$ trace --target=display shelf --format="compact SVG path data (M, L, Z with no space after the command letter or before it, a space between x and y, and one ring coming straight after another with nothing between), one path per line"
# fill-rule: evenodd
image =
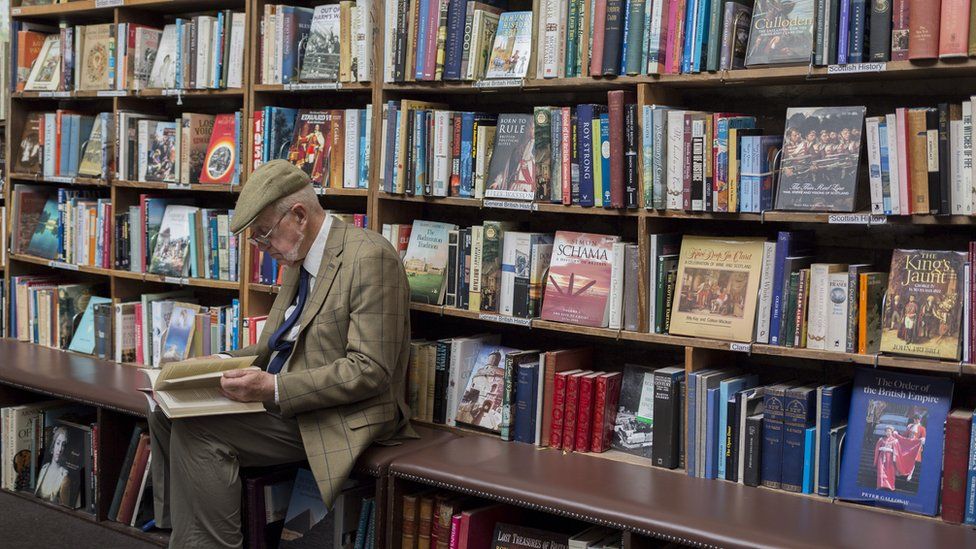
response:
M114 271L110 269L92 266L74 264L56 260L52 260L21 253L11 253L8 259L39 265L45 266L61 270L74 271L103 276L111 276Z
M121 270L112 270L111 275L121 278L145 281L203 288L207 288L227 290L240 290L240 282L187 277L176 277L166 276L148 273L139 273Z
M12 99L93 99L117 97L155 99L166 98L191 97L243 97L245 91L239 88L227 88L223 89L154 89L132 90L82 90L60 91L23 91L11 93Z
M111 184L117 187L145 189L174 190L201 192L234 193L239 193L243 185L207 184L191 184L156 182L146 182L126 180L113 180Z
M28 181L39 183L62 185L99 186L106 187L111 183L105 179L82 177L77 177L45 176L41 174L19 173L11 173L8 177L13 180Z
M356 93L371 92L374 87L372 83L364 82L322 82L320 83L311 82L307 83L281 84L254 84L251 90L257 93L298 94L311 94L337 92L346 93Z
M314 187L317 195L324 196L351 197L366 198L369 194L369 189L353 188Z

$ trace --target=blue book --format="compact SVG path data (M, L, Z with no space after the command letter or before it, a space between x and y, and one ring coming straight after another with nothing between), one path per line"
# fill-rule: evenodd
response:
M239 349L240 347L239 331L240 307L240 299L234 298L231 305L232 343L232 349Z
M697 13L697 5L700 0L689 0L686 5L685 24L685 29L683 41L681 73L687 73L691 72L691 57L693 50L693 43L694 31Z
M718 388L707 389L706 403L705 448L705 463L704 478L709 479L716 479L718 468L717 464L718 460L718 440L725 437L721 436L718 428L719 418L719 409L724 407L720 405L719 397L720 389Z
M710 5L710 0L697 0L699 5L696 23L696 34L694 40L694 50L692 56L692 64L691 68L692 72L697 73L701 72L701 66L703 54L707 47L707 42L709 31L710 14L711 10Z
M837 64L843 65L848 63L849 49L849 42L850 14L851 0L840 0L840 12L838 26Z
M761 470L761 477L762 485L771 488L777 489L781 487L782 474L784 401L785 393L789 386L784 384L779 384L766 387L764 395L763 442Z
M704 374L710 373L715 370L707 369L690 373L687 378L687 400L688 404L687 423L687 432L686 443L687 447L685 452L686 466L686 470L689 476L697 476L696 472L697 458L697 403L698 401L697 394L699 378Z
M58 202L54 197L48 197L28 246L27 253L33 256L51 260L58 259L59 255L59 241L57 224L49 221L59 219Z
M819 406L820 418L818 429L819 444L816 458L820 464L816 478L816 490L819 495L827 497L829 493L830 483L829 479L830 441L830 433L833 428L847 421L850 403L851 382L837 385L828 385L820 388L821 397Z
M532 353L533 358L516 365L516 382L513 412L513 441L534 444L535 440L539 366L538 353Z
M82 146L89 138L95 122L95 117L91 116L79 116L76 121L72 129L72 134L70 143L69 162L69 173L66 175L77 176L83 151Z
M754 387L758 384L758 375L745 375L723 380L719 386L719 403L717 432L719 440L717 453L718 461L716 478L727 479L726 468L727 439L726 434L729 421L727 404L730 398L740 391Z
M383 169L383 190L388 193L395 193L396 158L398 151L396 145L399 131L398 102L392 100L387 102L387 110L386 114L387 122L386 148L387 152Z
M215 60L211 78L214 85L207 87L220 87L220 77L223 65L223 39L224 33L228 31L225 26L225 11L218 11L217 18L214 45L214 54Z
M447 33L445 45L445 59L442 80L461 80L461 64L463 52L464 30L467 4L467 0L449 0L447 22Z
M70 140L70 136L74 133L73 127L77 125L78 115L65 114L61 116L61 131L59 147L60 147L60 152L58 160L58 168L55 175L60 176L65 176L69 175Z
M471 112L462 112L461 133L460 160L460 178L459 197L473 197L472 149L474 117L475 113Z
M417 0L418 8L416 25L415 64L414 71L416 80L424 80L424 63L426 52L426 47L428 27L431 23L428 16L430 9L430 0ZM434 22L435 26L438 23Z
M607 107L591 104L582 104L577 107L577 146L579 153L579 206L591 207L595 204L594 191L594 164L592 125L593 116L597 116Z
M813 493L814 466L815 458L814 454L815 448L816 428L812 427L805 430L804 437L803 483L802 488L802 493L809 494Z
M782 345L780 334L780 322L785 304L783 297L785 285L788 281L789 273L784 271L786 258L792 256L801 256L806 254L810 247L811 232L779 231L777 238L773 282L773 298L770 315L770 345Z
M815 427L816 420L816 386L812 385L789 388L785 394L783 407L784 407L781 486L784 490L794 492L801 492L803 488L803 464L805 456L805 433L808 428Z
M622 7L622 12L621 16L623 17L622 32L622 38L620 50L620 55L618 75L621 76L626 76L626 64L628 48L628 41L629 33L631 4L632 0L625 0ZM582 21L578 24L582 25Z
M887 132L887 125L886 118L883 117L879 124L879 137L880 163L882 186L882 207L885 215L891 215L891 185L890 156Z
M864 61L865 32L866 28L867 8L867 0L851 0L850 5L850 19L848 53L848 63L860 63Z
M968 476L965 505L965 511L964 524L976 524L976 412L973 413L968 470ZM11 292L11 299L13 300L15 292ZM11 308L16 311L12 300Z
M600 123L600 148L601 178L600 187L602 194L602 199L604 207L609 207L611 203L610 168L610 148L609 117L608 113L602 113L599 115Z
M174 81L175 88L179 89L183 89L183 64L185 60L184 57L184 48L179 46L184 43L185 27L184 22L185 20L181 18L177 18L175 22L176 24L176 37L175 44L177 45L176 52L175 83Z
M753 201L753 191L756 175L759 171L758 162L759 140L759 136L746 135L741 137L740 142L740 151L741 157L740 166L739 187L738 191L740 195L739 208L741 212L751 213L757 211Z
M359 135L358 152L360 157L358 178L357 183L357 187L362 188L368 188L368 177L369 163L366 156L367 146L367 141L369 133L369 129L367 126L367 109L359 109Z
M91 296L83 313L80 322L73 335L70 343L68 349L72 351L87 354L93 354L95 347L94 308L95 304L111 303L111 299L97 296Z
M877 505L932 516L938 512L943 458L944 428L952 398L953 381L947 378L892 372L883 370L859 368L855 373L851 406L841 462L838 497L847 500L871 502Z

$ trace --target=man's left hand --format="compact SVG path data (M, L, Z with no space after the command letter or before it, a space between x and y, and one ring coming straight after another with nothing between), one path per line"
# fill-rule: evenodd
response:
M264 371L238 369L226 371L220 381L220 393L228 399L241 402L260 402L273 401L275 382L273 375Z

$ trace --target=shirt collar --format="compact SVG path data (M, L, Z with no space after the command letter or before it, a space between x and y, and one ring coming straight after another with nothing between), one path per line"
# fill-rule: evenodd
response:
M312 277L316 276L323 258L328 236L332 222L332 215L326 214L325 218L303 262L302 266Z

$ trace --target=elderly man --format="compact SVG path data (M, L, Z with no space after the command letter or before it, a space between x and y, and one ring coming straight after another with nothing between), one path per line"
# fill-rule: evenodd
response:
M286 266L284 281L258 343L229 353L234 356L258 355L255 363L262 371L229 371L221 380L222 393L233 400L265 403L266 412L169 420L158 411L150 416L153 480L157 526L173 529L169 547L242 547L239 468L308 461L326 505L330 507L360 453L374 441L386 443L413 435L404 398L405 376L409 353L409 287L400 259L391 245L377 233L359 229L325 214L306 173L284 160L275 160L256 170L241 192L230 227L235 234L251 227L250 242Z

